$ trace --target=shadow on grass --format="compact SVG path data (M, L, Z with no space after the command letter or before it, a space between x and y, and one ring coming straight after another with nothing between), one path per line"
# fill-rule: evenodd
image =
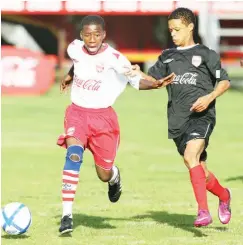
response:
M194 223L195 216L191 215L183 214L169 213L165 211L150 211L145 215L139 215L132 218L136 220L148 219L148 218L153 220L161 224L166 224L175 228L181 229L194 234L194 236L199 237L203 237L208 236L202 232L204 228L195 228L193 225L193 221Z
M74 229L80 226L90 227L96 229L114 229L117 227L110 224L109 225L109 221L115 220L116 221L131 221L140 222L145 219L150 219L155 221L161 224L166 224L172 227L184 230L185 231L193 233L195 237L205 237L208 235L203 232L212 229L220 232L229 230L227 227L214 227L210 226L206 227L196 228L192 225L196 217L193 215L169 213L165 211L149 211L147 214L135 216L127 218L115 218L99 216L93 216L82 214L73 214L74 225L73 227ZM60 216L54 216L58 220L57 224L60 225ZM66 237L70 237L70 234L66 234ZM61 236L64 237L64 235Z
M114 219L109 217L93 216L82 214L73 214L74 225L74 229L75 228L81 225L83 226L90 227L97 229L112 229L117 228L114 226L109 224L108 221L111 220L116 220Z
M116 220L123 220L125 221L127 219L119 218L115 218L99 216L94 216L82 214L78 214L76 213L74 214L73 215L73 227L74 229L80 226L90 227L96 229L114 229L117 227L108 223L109 221ZM60 216L56 216L54 217L58 219L58 225L60 225Z
M28 239L30 236L24 234L18 235L13 235L5 234L1 236L3 240L4 239L13 239L11 240L17 239L21 240L24 239Z
M242 181L243 183L243 176L238 176L234 177L231 177L226 179L226 181L229 181L227 182L232 181Z
M209 227L207 227L212 229L213 228L213 229L221 232L225 232L228 231L228 227Z

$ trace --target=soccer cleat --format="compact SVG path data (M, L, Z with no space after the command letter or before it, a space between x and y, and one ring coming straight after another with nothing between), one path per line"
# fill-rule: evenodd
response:
M73 222L72 217L71 219L69 215L65 215L61 220L61 225L59 229L59 232L62 234L69 233L73 231Z
M212 223L212 219L210 214L209 211L205 210L199 210L197 218L194 223L194 226L198 227L205 226L206 226Z
M118 173L117 178L114 184L112 186L109 182L108 185L109 189L108 192L109 200L114 203L118 201L121 195L122 191L121 179L119 170L118 168Z
M220 200L219 199L218 215L219 219L222 224L228 224L231 218L231 209L230 205L231 199L231 194L230 190L226 188L227 192L228 190L229 196L229 200L225 202L224 202Z

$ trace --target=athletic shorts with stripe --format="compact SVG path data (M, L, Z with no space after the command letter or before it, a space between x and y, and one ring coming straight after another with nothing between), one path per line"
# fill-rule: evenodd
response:
M206 149L209 143L209 139L211 134L213 131L215 124L216 123L211 120L199 119L194 119L189 122L189 125L187 129L183 134L178 137L173 139L177 147L178 152L183 156L186 148L187 142L194 139L205 139L205 143L204 150L201 155L200 157L200 161L206 161L207 157L207 154Z
M64 127L65 133L59 136L57 143L60 146L66 148L66 138L73 137L81 141L84 145L84 147L89 149L92 153L96 164L102 168L108 170L112 168L120 141L120 133L118 121L117 116L115 112L112 107L101 109L93 109L85 108L72 104L66 108L64 123Z

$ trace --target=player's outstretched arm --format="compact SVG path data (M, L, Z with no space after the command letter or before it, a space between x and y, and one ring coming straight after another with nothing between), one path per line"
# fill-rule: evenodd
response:
M61 82L60 87L60 91L63 92L67 90L71 84L73 79L74 73L74 64L70 69L68 73Z
M156 89L162 88L172 83L174 79L175 75L176 74L172 73L166 77L159 80L157 80L153 78L151 79L149 75L147 79L146 79L142 77L139 84L139 90L143 90Z
M139 90L146 90L162 88L172 83L175 76L175 74L173 73L159 80L157 80L151 76L148 75L141 71L139 66L137 65L132 65L130 70L125 73L126 76L134 77L138 75L142 75L140 76L142 77L139 84Z

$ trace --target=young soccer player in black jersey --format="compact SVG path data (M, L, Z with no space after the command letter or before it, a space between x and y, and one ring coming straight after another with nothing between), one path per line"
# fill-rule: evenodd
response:
M213 222L208 208L207 197L207 191L211 192L219 198L218 216L221 223L225 224L229 223L231 216L231 211L230 207L231 195L229 189L222 187L213 173L209 171L206 164L207 154L206 149L208 145L210 136L216 123L215 106L215 102L216 98L223 94L230 86L229 78L225 70L221 67L220 56L214 51L203 45L194 43L193 34L195 23L195 17L192 11L186 8L178 8L170 14L168 21L168 25L171 36L174 43L177 47L163 51L154 65L149 70L148 75L142 73L137 65L133 66L133 71L128 72L128 75L133 75L139 72L144 78L153 80L162 78L173 72L176 74L172 84L167 86L168 98L168 129L169 138L173 139L179 152L183 157L185 164L189 170L190 178L198 206L198 213L194 225L198 227L202 226L206 226Z

